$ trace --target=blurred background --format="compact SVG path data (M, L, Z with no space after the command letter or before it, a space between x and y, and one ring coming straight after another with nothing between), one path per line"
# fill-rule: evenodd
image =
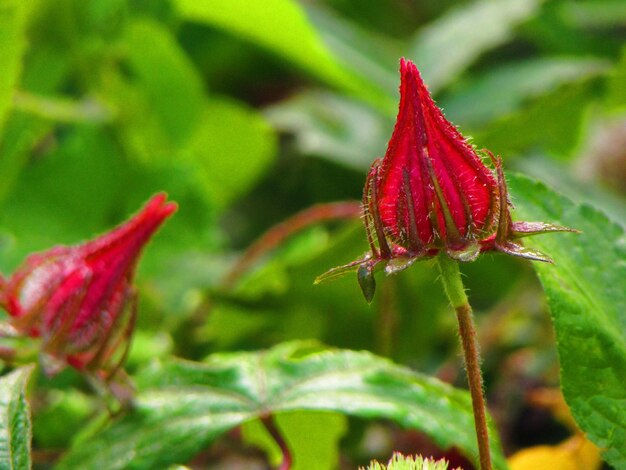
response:
M315 287L312 280L327 269L353 260L368 249L359 219L312 225L287 238L226 285L224 279L247 247L267 229L314 204L360 198L366 171L373 159L384 154L397 110L400 56L414 60L446 116L477 146L501 155L508 170L535 176L572 199L599 207L621 226L626 224L626 4L621 0L308 0L1 0L0 13L0 269L6 276L32 251L79 242L118 224L157 191L165 190L181 207L149 246L139 268L140 318L129 366L131 372L155 358L171 356L200 359L215 351L254 350L292 339L314 339L341 348L366 349L460 386L465 386L454 323L430 262L422 262L398 276L379 280L379 290L372 307L365 303L353 276ZM558 386L558 362L546 303L529 263L491 254L463 267L479 325L489 401L506 450L559 442L571 433L549 408L528 398L538 390ZM65 392L80 380L70 371L44 384L35 419L34 442L41 468L68 444L69 435L54 431L59 422L82 425L93 406L86 391ZM342 461L348 469L391 451L439 453L425 437L387 424L335 417ZM243 459L247 469L265 461L233 434L199 458L230 469Z

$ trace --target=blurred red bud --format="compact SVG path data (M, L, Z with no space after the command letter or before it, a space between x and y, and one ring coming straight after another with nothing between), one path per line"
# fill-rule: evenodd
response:
M20 334L41 338L43 355L48 359L44 365L47 373L53 374L68 364L79 370L96 372L105 377L112 376L125 359L133 330L136 311L134 290L132 284L135 268L143 247L162 224L177 208L176 204L166 201L166 194L158 194L153 197L140 212L123 224L93 240L77 246L58 246L44 252L30 255L11 277L4 281L0 302L11 316L11 324Z

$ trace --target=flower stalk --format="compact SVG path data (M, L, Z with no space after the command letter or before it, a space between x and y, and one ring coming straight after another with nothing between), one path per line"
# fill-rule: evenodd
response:
M472 402L480 465L481 470L492 470L491 462L488 429L486 417L486 408L483 390L483 384L480 366L480 356L471 307L468 301L462 281L458 263L444 254L439 254L438 263L445 292L452 306L456 312L459 328L459 333L464 355L464 360Z

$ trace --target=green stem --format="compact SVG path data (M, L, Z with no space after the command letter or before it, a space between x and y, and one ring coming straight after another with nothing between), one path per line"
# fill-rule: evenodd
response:
M74 123L105 123L111 121L113 116L110 110L105 108L103 104L93 99L85 99L78 101L60 97L49 97L24 91L16 91L13 98L13 104L16 109L23 112L54 121Z
M471 394L481 470L492 470L489 446L489 441L485 403L480 365L480 358L477 341L477 336L473 320L471 307L468 301L457 262L451 259L442 252L438 259L444 289L452 306L456 311L468 380L470 393Z

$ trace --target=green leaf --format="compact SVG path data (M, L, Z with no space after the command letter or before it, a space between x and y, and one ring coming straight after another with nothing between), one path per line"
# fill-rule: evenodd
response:
M30 454L31 428L28 404L25 397L25 389L26 383L32 371L33 367L25 367L16 370L0 378L0 469L20 470L30 468Z
M7 0L0 5L0 71L0 126L0 136L6 118L12 104L14 89L18 81L22 67L22 56L26 49L26 28L29 15L36 3L35 1Z
M68 132L58 142L56 147L43 158L27 166L22 172L19 183L8 197L6 206L0 213L0 225L14 236L14 244L7 258L0 256L0 267L5 268L13 267L32 251L47 248L56 243L73 243L89 237L106 227L110 216L115 212L123 182L121 162L113 144L106 135L88 127L82 127ZM60 181L71 181L71 184L59 184Z
M14 108L5 125L4 134L0 140L0 205L4 204L19 179L21 173L27 165L31 153L50 131L52 123ZM69 67L69 59L67 54L64 55L46 45L29 52L23 72L21 88L41 94L47 95L54 92L65 76ZM25 4L29 2L21 2Z
M149 90L143 87L140 82L127 80L120 72L114 71L109 74L104 82L104 86L101 91L108 101L118 111L113 124L116 134L126 153L133 159L146 165L163 166L170 162L175 146L168 132L163 127L164 123L159 119L159 112L154 109L159 103L152 102Z
M493 122L482 132L476 136L475 142L481 147L487 148L496 154L509 156L539 149L555 157L563 159L569 157L580 140L584 117L587 110L593 101L593 91L591 80L566 85L536 99L513 114L505 116Z
M257 112L235 101L205 96L201 80L193 66L170 32L158 23L146 20L137 20L128 27L122 47L132 73L129 80L117 70L111 70L105 81L105 95L119 110L116 128L127 151L148 167L169 167L194 175L192 185L198 188L210 203L222 207L250 188L271 162L276 150L275 134Z
M626 23L626 3L621 0L571 0L560 4L560 11L567 23L577 27L592 29L616 27L623 27Z
M337 413L321 412L295 412L281 414L277 416L275 420L277 428L285 438L293 458L292 470L330 470L336 468L339 457L338 447L339 441L347 429L347 420L345 416ZM242 434L245 441L264 450L270 457L271 462L278 466L283 458L278 446L260 420L255 420L242 425Z
M293 133L295 137L294 144L300 153L324 158L361 171L367 170L376 156L384 155L387 140L393 128L393 121L385 116L360 103L331 92L307 91L266 109L265 114L269 121L280 130Z
M183 152L183 156L198 170L197 175L203 184L206 191L217 206L222 207L251 188L251 187L269 166L275 156L277 143L274 132L259 114L239 103L230 100L214 98L210 101L205 109L200 124Z
M93 415L97 401L81 391L71 390L50 390L45 396L45 406L38 408L37 412L33 417L33 438L39 448L64 448L76 437L75 433L70 433L67 429L81 429Z
M117 45L125 60L125 70L112 63L103 73L101 92L108 104L116 110L115 128L126 151L134 158L147 165L170 165L178 150L186 145L196 131L204 114L206 99L201 78L185 53L168 29L154 21L139 19L129 24Z
M616 468L626 468L626 406L626 389L623 384L626 377L626 293L622 282L626 277L626 237L622 228L608 219L600 212L587 205L576 205L542 185L525 177L517 176L510 179L510 190L517 208L516 219L542 221L561 224L581 230L582 234L553 234L528 238L527 244L550 255L555 261L554 265L539 263L534 264L547 296L556 333L561 369L561 385L566 400L579 426L598 447L605 450L603 457Z
M3 205L10 194L19 178L20 174L28 163L28 159L31 151L50 128L51 126L38 118L21 113L14 113L6 123L4 135L2 137L0 148L0 205Z
M313 76L329 84L350 92L390 111L396 108L386 95L368 83L344 69L332 55L321 40L297 2L290 0L268 0L261 2L251 2L247 0L174 0L183 19L207 24L227 31L250 41L270 51L295 64Z
M192 134L202 115L204 95L202 82L193 66L170 32L158 23L146 20L135 20L128 28L121 47L125 48L130 69L134 74L134 78L148 98L151 106L161 124L162 131L166 132L174 144L180 144Z
M381 35L368 30L362 29L330 9L319 4L311 3L306 6L307 12L311 20L318 30L320 35L328 47L343 64L361 76L365 77L392 97L397 97L399 78L398 71L399 65L399 58L403 56L406 44L393 41L390 37Z
M537 58L524 61L518 61L490 69L486 74L454 91L454 93L438 103L446 111L446 116L454 122L466 126L475 126L483 124L496 117L509 114L517 109L524 101L547 93L564 84L596 75L606 70L607 62L598 59L562 58Z
M321 411L334 412L371 419L376 418L392 420L403 426L425 432L442 448L456 446L467 456L478 455L469 395L437 380L411 371L369 353L343 350L322 350L319 346L308 343L286 343L263 352L222 354L213 355L204 363L175 361L155 366L138 378L139 392L134 411L109 427L93 439L72 449L59 464L59 469L97 469L106 461L108 469L129 468L161 468L172 463L186 462L227 430L268 413L276 414L301 411ZM495 436L493 442L493 455L498 468L507 468Z
M626 46L622 50L621 58L612 71L608 79L606 101L607 106L611 109L616 108L614 109L622 110L626 108Z
M431 92L436 92L452 82L462 71L470 65L483 53L510 40L516 26L535 15L543 0L529 0L525 1L513 0L480 0L456 9L436 20L420 31L414 41L415 46L409 54L419 68Z
M552 54L559 55L579 56L590 55L614 55L615 48L620 46L619 39L613 38L611 33L607 32L593 31L592 35L590 31L583 31L567 18L565 5L569 0L545 2L540 15L538 15L526 24L520 32L520 38L532 47L548 51ZM598 0L595 4L600 4L604 0Z
M533 178L539 179L553 190L562 194L576 203L584 202L597 207L601 207L604 213L611 219L626 227L626 202L617 192L613 192L608 188L595 184L591 184L587 181L583 181L568 167L566 163L539 156L532 156L515 160L514 165L515 169Z
M202 110L190 135L183 142L176 144L166 134L164 123L160 122L152 111L154 105L147 100L143 89L130 85L117 76L109 84L109 95L116 98L124 109L117 124L117 130L127 151L145 165L146 169L167 168L192 177L185 183L197 189L213 207L223 208L230 202L250 189L272 162L276 152L277 143L275 133L257 111L233 100L215 97L201 100ZM177 182L173 178L170 184Z

